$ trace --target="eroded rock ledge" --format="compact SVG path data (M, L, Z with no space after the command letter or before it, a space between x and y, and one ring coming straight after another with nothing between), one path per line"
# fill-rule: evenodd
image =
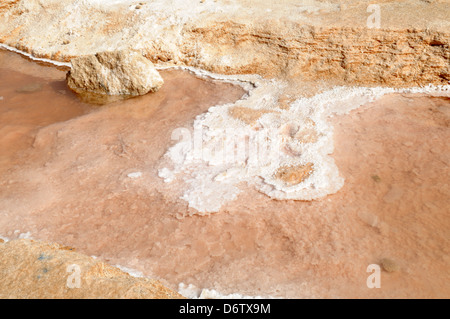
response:
M231 57L235 57L238 63L227 65L203 60L197 62L200 67L219 73L255 73L273 77L282 75L288 78L299 77L311 80L321 80L325 79L350 84L375 84L395 86L414 85L429 83L438 84L447 84L450 79L450 68L449 33L418 30L371 30L363 28L327 28L307 27L295 24L286 27L286 31L252 28L245 25L222 23L213 27L192 29L190 34L191 40L199 39L212 50L212 55L219 56L220 52L214 52L214 42L219 41ZM183 61L189 64L190 59ZM241 56L240 52L247 52Z
M47 243L26 239L14 240L5 242L0 238L0 276L1 280L0 291L0 298L37 298L41 299L52 298L145 298L153 299L184 298L179 294L165 287L157 281L146 278L133 277L121 270L82 254L75 252L73 248L52 243ZM79 280L74 277L77 271L79 275Z
M0 42L4 43L37 56L68 62L72 57L104 51L130 48L138 50L152 61L160 64L193 66L219 73L255 73L270 77L299 78L306 81L324 80L336 84L351 84L399 86L407 86L429 84L447 84L450 79L449 6L445 1L384 1L380 3L381 29L369 29L366 25L368 14L367 4L362 1L285 1L277 5L265 0L256 4L250 1L210 1L191 3L175 0L168 5L163 1L146 1L141 5L130 0L112 5L98 1L25 1L9 0L0 7Z

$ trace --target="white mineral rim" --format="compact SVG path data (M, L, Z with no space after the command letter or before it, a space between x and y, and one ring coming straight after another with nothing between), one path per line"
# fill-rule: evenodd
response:
M165 167L159 171L159 176L169 183L176 182L185 184L184 200L201 214L216 212L229 201L236 199L240 191L239 184L243 182L253 185L264 194L276 199L314 200L336 192L343 186L344 180L339 174L339 170L330 154L333 154L333 129L328 120L333 114L345 114L388 93L424 93L439 96L448 96L450 92L450 85L420 87L404 89L385 88L339 87L323 92L309 98L300 98L291 103L288 109L277 109L278 96L282 83L261 80L256 83L256 88L250 92L248 97L231 104L212 107L204 114L197 116L192 129L172 135L182 140L167 151L166 156L174 163L172 168ZM274 176L278 168L285 166L305 165L313 162L314 172L299 184L288 185ZM268 111L259 118L255 124L249 125L229 115L229 110L236 106ZM303 143L294 137L303 128L310 128L312 119L318 138L315 142ZM257 145L268 150L268 154L249 151L239 147L245 144L245 136L249 139L248 145ZM238 145L236 154L232 145L234 141Z

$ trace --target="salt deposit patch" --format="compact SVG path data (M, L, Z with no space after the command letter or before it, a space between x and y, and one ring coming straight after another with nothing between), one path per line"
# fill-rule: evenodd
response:
M187 285L183 283L179 283L178 292L182 295L187 298L194 299L262 299L265 297L257 296L252 296L244 295L237 293L228 294L228 295L223 294L216 290L212 289L202 289L195 286L191 284Z
M242 183L253 185L261 192L276 199L314 200L336 192L344 185L344 178L340 176L339 171L331 155L334 149L333 140L333 128L328 122L329 118L336 114L341 115L390 93L426 93L432 95L449 95L450 86L429 86L420 88L400 89L389 88L337 87L311 97L300 98L290 104L288 108L279 107L281 90L285 84L275 81L259 80L252 82L255 87L247 97L236 102L210 108L207 113L198 116L190 129L180 129L173 137L180 141L167 151L166 156L171 164L159 170L159 176L169 183L173 182L184 183L185 189L182 198L201 214L216 212L226 203L238 197Z
M133 172L128 174L127 173L127 177L134 179L139 178L142 176L142 172Z

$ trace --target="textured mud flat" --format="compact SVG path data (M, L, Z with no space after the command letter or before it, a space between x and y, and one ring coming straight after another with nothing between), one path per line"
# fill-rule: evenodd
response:
M158 175L158 170L165 166L163 154L178 141L170 139L174 128L192 126L196 116L207 111L210 106L231 104L247 93L241 87L226 83L202 79L185 72L167 71L162 73L166 85L155 94L109 105L99 109L83 109L37 124L25 132L26 139L18 157L5 156L0 183L0 235L10 238L30 237L76 248L78 252L99 257L102 261L131 268L176 290L192 284L191 293L196 294L195 287L213 289L225 294L236 293L280 297L413 297L437 298L450 295L447 284L449 247L447 232L450 226L447 216L450 195L448 170L449 162L449 97L412 94L389 94L346 115L336 115L328 119L334 128L334 150L332 156L345 182L337 193L312 201L274 200L244 182L236 199L227 202L214 214L201 216L180 197L183 193L183 185L166 183ZM381 273L381 289L366 288L367 266L375 262L395 271ZM42 91L25 86L28 104L49 101L47 86L43 84ZM1 92L2 115L11 114L6 106L23 100L11 101L15 87ZM35 74L52 74L54 81L61 81L65 72L33 65ZM8 117L8 123L22 121L28 114ZM18 72L30 64L16 61L15 65ZM80 107L84 105L73 95L70 100ZM16 148L16 139L2 141ZM293 178L288 169L279 174Z

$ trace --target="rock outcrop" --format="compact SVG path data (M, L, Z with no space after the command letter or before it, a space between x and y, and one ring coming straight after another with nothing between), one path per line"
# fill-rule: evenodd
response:
M90 92L98 94L115 95L128 95L135 96L157 91L163 85L164 81L155 68L153 63L138 53L130 50L119 50L121 51L103 52L97 53L93 55L80 56L71 60L72 68L67 74L67 82L69 87L77 93L84 92Z
M166 299L183 298L181 295L165 287L157 281L146 278L132 277L126 272L80 253L75 252L73 248L53 243L40 242L26 239L7 241L0 240L0 298L38 298L43 299L52 298L127 298Z
M29 53L33 56L67 62L74 57L104 51L133 48L137 49L154 63L170 65L184 65L202 68L216 73L237 74L255 73L267 77L299 78L303 82L329 82L340 85L377 85L402 87L432 84L447 84L450 79L449 49L450 9L446 0L427 1L419 0L394 1L390 0L379 1L380 23L379 28L368 25L368 20L371 16L367 1L357 0L338 1L298 0L284 0L280 5L274 5L273 1L227 0L187 2L182 0L173 0L169 6L166 1L158 0L138 6L127 1L102 2L94 1L75 2L67 0L56 1L11 0L0 6L0 42Z

